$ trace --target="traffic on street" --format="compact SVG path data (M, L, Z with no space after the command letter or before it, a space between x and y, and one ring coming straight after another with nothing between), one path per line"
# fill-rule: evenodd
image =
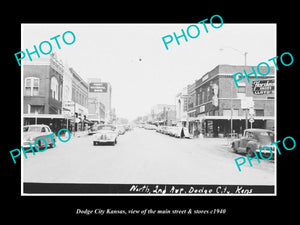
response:
M223 194L276 194L277 152L273 143L277 144L276 106L277 102L276 87L277 65L260 61L276 54L276 24L251 24L251 33L245 24L227 24L224 30L222 17L216 14L207 19L201 20L202 25L172 24L95 24L91 25L63 24L56 26L26 24L22 25L22 42L30 52L26 58L22 52L16 62L22 62L22 146L28 147L9 151L14 164L21 158L24 193L61 193L150 194L154 193L183 194ZM40 53L29 49L34 46L32 40L48 40L51 34L62 33L62 42L70 46L61 49L44 41L39 44ZM279 58L284 67L292 65L293 57L288 51ZM290 151L296 147L296 141L289 136L281 141ZM197 38L203 26L206 31L205 37ZM65 134L59 131L69 131L71 137L59 138ZM44 48L47 44L53 47L47 54ZM25 131L38 126L37 132ZM186 44L188 37L194 40Z
M267 161L263 161L259 164L253 160L254 167L249 167L245 163L242 174L237 170L234 161L238 154L233 151L229 140L225 138L209 138L203 139L175 138L152 130L136 127L134 129L126 131L126 133L118 136L117 144L100 144L94 145L94 135L90 135L86 132L78 136L74 135L68 143L56 143L57 146L35 156L28 154L28 160L23 160L23 182L65 183L91 183L132 184L136 183L159 184L188 184L259 185L274 185L275 181L275 169L273 160Z

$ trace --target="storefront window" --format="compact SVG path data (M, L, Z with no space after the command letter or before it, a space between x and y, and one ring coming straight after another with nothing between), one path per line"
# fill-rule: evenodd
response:
M262 109L255 109L255 115L258 116L264 116L264 110Z
M224 109L223 112L223 116L228 117L230 117L231 115L231 109ZM236 109L233 109L232 112L232 116L239 116L238 115L238 111L240 110Z
M44 112L44 106L42 105L31 105L30 109L30 113L35 114L43 114Z

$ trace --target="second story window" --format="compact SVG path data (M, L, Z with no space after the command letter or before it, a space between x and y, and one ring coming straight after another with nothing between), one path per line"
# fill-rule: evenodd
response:
M27 77L25 80L25 95L28 96L38 96L39 94L39 84L40 79L35 77Z

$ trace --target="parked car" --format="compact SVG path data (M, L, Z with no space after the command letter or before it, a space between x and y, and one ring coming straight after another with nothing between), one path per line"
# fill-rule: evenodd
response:
M144 127L145 129L150 130L156 130L157 126L152 124L146 124Z
M118 135L122 135L125 134L126 130L123 125L118 125L116 128L116 129L118 133Z
M96 133L98 129L99 124L98 126L98 124L93 124L95 125L90 126L88 130L88 135L92 135Z
M257 152L258 155L260 150L263 146L267 146L271 148L273 154L275 151L275 145L271 146L270 144L274 142L274 133L272 130L264 129L245 129L242 137L238 139L234 139L232 143L232 148L234 152L241 152L246 153L251 157L255 156L254 152ZM268 149L264 149L261 151L262 155L267 155L271 154L269 150Z
M23 128L23 145L22 145L24 149L26 148L30 148L29 142L34 148L34 144L37 139L42 138L47 142L47 148L50 147L54 147L54 145L51 139L51 136L45 137L53 133L50 128L49 126L42 124L36 124L34 125L25 125ZM39 140L36 144L37 148L42 150L45 146L45 142L41 140ZM53 135L53 140L55 143L56 139L56 135Z
M226 132L225 137L230 138L234 139L232 138L238 138L238 133L227 133Z
M166 134L166 126L158 126L156 130L156 132L163 134Z
M170 135L175 137L180 138L181 136L182 127L172 126L169 127L170 133Z
M126 132L132 130L132 126L130 124L126 124L125 123L124 128Z
M97 145L103 143L110 143L113 145L117 144L117 141L118 133L115 126L111 125L99 125L98 128L97 132L93 135L93 145Z

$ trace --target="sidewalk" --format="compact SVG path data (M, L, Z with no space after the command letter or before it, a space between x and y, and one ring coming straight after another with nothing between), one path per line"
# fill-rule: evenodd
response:
M210 142L214 142L218 143L222 145L231 147L231 146L233 139L229 138L219 137L202 137L204 136L196 138L191 138L191 140L195 140L201 142L205 142L209 143Z
M71 140L75 138L78 138L88 136L88 131L76 131L74 135L74 132L71 132ZM68 135L66 131L65 133L63 133L59 136L64 140L65 140L69 138L69 133ZM56 135L56 137L56 142L58 139Z
M74 136L74 132L71 133L72 137L76 137L81 138L79 137L87 136L88 135L88 131L76 131Z

